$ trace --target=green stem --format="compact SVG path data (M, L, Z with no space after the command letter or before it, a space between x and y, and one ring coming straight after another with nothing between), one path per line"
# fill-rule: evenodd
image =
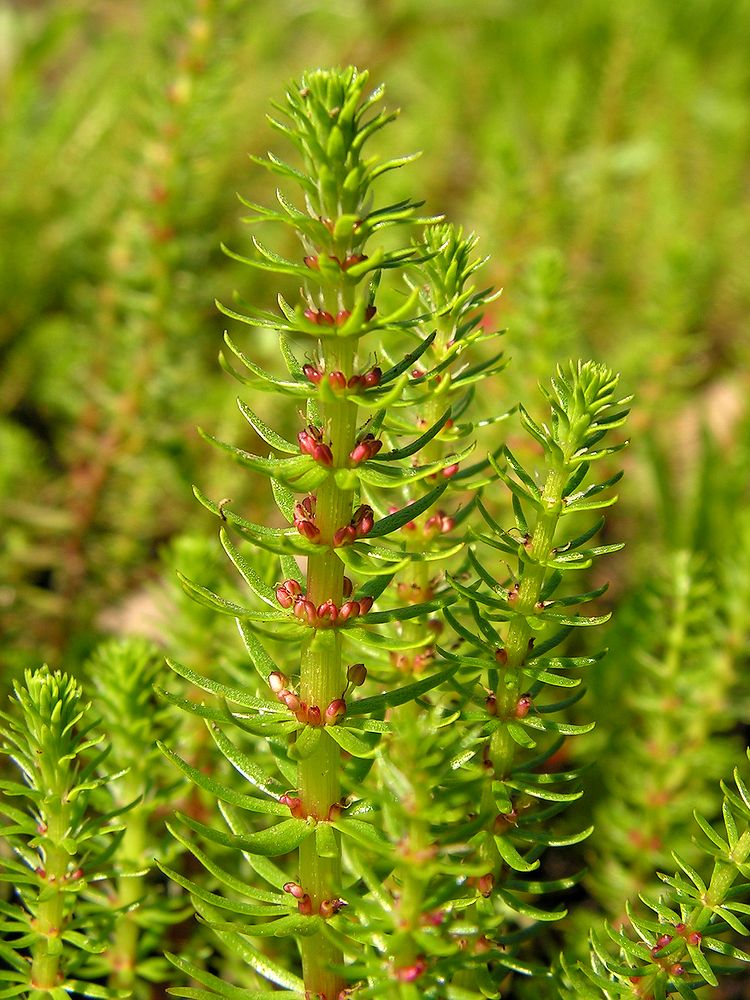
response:
M39 936L32 949L32 962L31 981L34 989L43 993L59 986L61 943L65 914L64 880L71 860L70 855L61 845L68 833L69 821L69 808L58 799L47 818L47 845L44 857L45 874L50 894L39 902L35 931Z
M128 909L118 917L110 954L111 973L109 979L109 986L120 989L132 989L135 981L139 935L138 914L137 904L144 895L144 876L119 877L117 884L117 905ZM137 871L142 868L147 846L147 830L146 811L137 808L129 814L128 821L121 846L121 859L124 867ZM127 800L131 801L138 796L140 782L131 782L125 790Z
M547 562L552 551L555 533L560 516L567 471L564 467L555 467L549 470L542 496L543 509L538 513L533 531L527 543L531 559L524 566L521 582L514 602L517 615L512 620L508 629L505 645L506 661L499 669L498 687L495 693L498 718L505 719L513 717L522 693L522 667L527 658L533 633L528 620L534 616L544 582ZM489 754L493 767L493 778L503 779L510 776L517 746L504 725L496 729L491 738ZM489 781L483 794L483 806L487 812L496 810ZM494 862L499 865L499 855L491 851Z
M331 475L318 490L316 511L317 523L321 533L321 552L309 558L307 569L307 596L316 606L330 599L340 608L343 598L343 563L329 545L336 530L351 521L354 490L342 490ZM340 639L335 630L315 631L302 647L299 697L308 705L318 706L323 714L329 703L340 697L345 686ZM305 813L325 822L331 807L341 799L340 749L324 730L318 749L298 765L298 788ZM333 965L342 964L343 956L338 948L320 934L302 939L302 960L305 985L311 995L336 1000L344 984L340 976L330 970ZM315 838L310 837L301 845L299 857L300 883L312 902L312 913L317 913L321 901L338 898L341 886L341 857L322 858L317 855ZM336 467L345 467L356 440L357 406L346 398L320 405L323 428L330 441ZM347 340L335 342L325 353L324 363L327 371L342 370L347 376L352 373L355 357L354 344Z

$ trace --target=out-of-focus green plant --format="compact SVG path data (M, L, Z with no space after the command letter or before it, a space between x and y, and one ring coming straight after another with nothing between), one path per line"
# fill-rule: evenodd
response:
M26 673L24 683L16 683L13 710L2 714L2 752L9 755L21 771L22 781L0 780L4 800L0 808L5 820L1 833L14 853L0 862L3 880L15 886L20 905L0 903L3 935L0 950L7 970L0 972L4 996L65 997L71 992L97 997L125 995L96 984L99 952L104 951L113 920L111 908L91 897L89 888L114 875L113 862L127 822L125 815L134 802L116 805L106 785L116 789L118 776L98 773L110 750L102 735L92 734L96 720L84 700L80 685L71 676L46 669Z

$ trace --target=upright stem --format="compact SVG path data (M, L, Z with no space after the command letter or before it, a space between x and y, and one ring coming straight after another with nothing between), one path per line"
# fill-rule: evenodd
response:
M117 881L117 906L122 907L134 907L123 912L117 921L110 954L111 971L108 985L120 989L132 989L135 982L135 968L137 961L139 930L136 904L142 898L144 891L144 876L119 877ZM129 815L126 829L123 836L120 854L122 865L136 871L142 867L147 853L147 834L146 811L138 805ZM131 775L122 792L126 801L133 801L140 793L140 782Z
M60 801L54 803L47 821L47 846L44 859L44 870L50 894L39 902L36 931L41 937L33 946L31 981L34 989L43 993L59 986L58 977L60 969L61 941L65 912L64 878L67 874L71 855L61 846L68 832L69 820L69 809Z
M506 662L500 667L498 687L496 693L497 714L499 718L513 718L521 695L522 679L521 669L528 655L530 642L533 633L528 621L533 616L542 591L546 570L545 563L552 552L554 537L560 515L563 492L567 476L565 468L555 467L549 471L542 495L543 509L538 513L533 532L527 543L531 560L526 563L514 605L517 614L512 620L508 629L505 646ZM510 775L515 755L516 744L505 726L499 726L493 734L490 743L490 755L494 778L505 778ZM489 781L485 788L483 803L486 810L495 809Z
M354 491L341 489L331 475L322 485L317 494L316 516L321 540L321 551L307 559L307 596L317 606L330 598L338 608L343 600L343 564L330 544L337 529L351 521ZM330 702L340 697L345 686L340 637L335 630L315 631L302 647L299 696L309 705L317 705L323 713ZM305 813L321 821L326 821L330 809L341 797L340 768L340 749L325 731L315 752L298 764L298 788ZM311 995L336 1000L345 983L330 967L343 962L341 951L320 934L302 939L303 978ZM312 902L313 912L317 912L321 901L338 898L341 885L341 857L322 858L317 855L315 838L308 838L300 847L299 863L300 883ZM346 398L320 405L323 428L330 440L335 467L344 467L355 444L357 424L357 406ZM349 377L354 364L355 350L352 341L340 340L325 348L325 370L339 370Z

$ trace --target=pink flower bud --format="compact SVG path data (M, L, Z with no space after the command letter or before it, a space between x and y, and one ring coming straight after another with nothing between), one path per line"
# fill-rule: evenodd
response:
M413 379L419 379L423 378L426 373L422 370L418 368L414 368L411 373Z
M303 915L312 915L312 903L309 895L306 893L301 897L299 898L298 905L298 912Z
M335 624L338 614L338 609L332 600L328 599L317 607L317 618L321 624L327 621L331 621L331 624Z
M279 797L279 802L289 808L292 817L297 818L306 818L302 804L301 799L285 794Z
M304 317L310 322L316 324L316 325L320 323L320 315L319 311L311 308L304 309Z
M325 711L325 725L335 725L339 720L345 716L346 712L346 702L341 698L337 698L330 702Z
M358 443L350 453L350 458L356 465L366 460L370 457L370 452L366 442L363 441Z
M349 389L356 390L360 388L360 386L364 385L364 380L362 376L358 374L355 374L350 377L347 383L347 386Z
M269 686L274 693L278 695L282 690L286 689L289 682L287 677L282 673L278 671L275 671L269 674L268 679Z
M335 317L335 321L336 325L342 325L351 317L351 312L347 310L340 310Z
M303 260L305 266L311 269L315 270L319 270L319 261L317 256L305 256Z
M301 899L304 894L304 890L298 883L292 882L288 882L283 885L283 891L292 895L296 899Z
M302 453L312 455L316 443L314 439L307 430L301 430L297 435L297 439Z
M365 665L362 663L356 663L349 666L347 670L347 678L351 685L358 687L363 685L367 677L367 671Z
M371 609L375 600L369 596L365 596L359 599L359 613L363 615L367 614Z
M358 602L349 600L344 603L340 608L338 618L339 622L345 622L352 618L356 618L360 612L360 606Z
M301 535L313 543L319 541L320 531L311 521L307 520L301 521L302 520L296 522L296 528Z
M276 599L283 609L287 609L291 607L293 603L293 598L286 588L283 584L276 587L275 592Z
M340 371L331 371L328 376L328 381L331 388L335 391L343 391L346 387L347 384L345 375Z
M514 713L516 718L525 718L528 714L532 705L532 697L528 694L523 694L518 701Z
M443 477L450 478L456 474L459 470L459 466L458 462L448 466L443 469L442 472Z
M337 529L333 537L333 543L334 547L341 547L350 544L355 541L357 536L354 528L349 524Z
M292 713L299 711L301 703L298 697L290 691L283 691L279 693L279 698Z
M333 466L333 455L330 447L325 444L315 444L312 452L312 456L317 463L322 465L329 466Z
M323 310L318 312L319 318L317 322L328 325L334 325L335 321L333 315L329 312Z

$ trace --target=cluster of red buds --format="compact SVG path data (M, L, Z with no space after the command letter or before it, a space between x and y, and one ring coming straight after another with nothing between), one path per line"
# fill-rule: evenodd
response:
M308 916L313 914L313 904L311 898L298 883L290 882L283 885L283 890L291 895L297 900L299 913ZM346 905L344 901L338 898L322 900L319 905L318 910L319 915L325 919L327 919L339 912L342 907Z
M439 534L446 534L453 530L455 526L455 519L441 510L436 510L426 521L422 529L422 533L425 539L430 539ZM418 527L417 523L413 520L408 522L403 526L404 530L411 531L416 531ZM388 513L392 514L398 512L399 508L396 506L391 506Z
M694 947L696 947L700 945L702 941L702 935L699 931L691 930L683 923L678 923L674 928L677 934L685 938L688 944Z
M289 680L282 672L274 671L268 677L269 686L279 701L287 707L295 716L300 723L318 727L325 725L334 725L346 715L346 704L344 697L333 699L323 713L317 705L308 705L297 696L289 687Z
M382 449L382 441L375 438L374 434L368 433L357 442L354 448L350 453L349 457L354 464L359 464L372 458Z
M336 530L333 537L333 547L340 547L348 545L369 534L374 524L374 513L371 507L367 505L361 505L354 513L349 523Z
M362 262L367 259L366 255L351 254L345 257L343 261L338 257L333 255L329 255L330 260L338 264L341 269L345 271L354 265ZM304 257L304 263L310 270L319 270L320 267L318 255L310 255Z
M356 392L362 389L376 388L380 383L382 372L379 366L375 366L364 374L354 374L347 379L346 375L340 370L335 370L328 373L327 380L330 387L334 392L342 392L349 390ZM302 368L303 372L311 383L318 385L322 382L325 373L315 365L307 363Z
M309 455L317 462L322 465L329 466L333 466L333 455L330 446L323 442L323 437L322 430L312 425L308 425L308 427L299 432L297 436L301 452Z
M295 598L293 613L298 620L313 628L330 628L342 625L368 613L373 606L373 598L366 596L356 600L346 600L339 608L330 598L316 607L314 603L302 595Z

